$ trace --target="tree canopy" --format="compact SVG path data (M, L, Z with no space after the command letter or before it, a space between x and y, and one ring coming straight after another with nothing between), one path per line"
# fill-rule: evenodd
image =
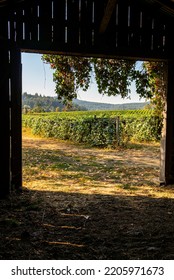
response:
M77 93L80 88L86 92L90 85L92 75L94 75L99 93L104 95L113 96L120 95L124 98L130 96L130 84L134 81L136 86L136 90L140 97L151 99L155 106L161 108L163 105L163 100L165 93L164 70L164 62L143 62L138 68L139 62L132 60L97 58L92 58L72 56L52 55L43 55L42 60L46 63L50 63L51 68L54 69L53 79L56 84L55 91L57 94L59 100L66 104L70 104L74 98L77 98Z

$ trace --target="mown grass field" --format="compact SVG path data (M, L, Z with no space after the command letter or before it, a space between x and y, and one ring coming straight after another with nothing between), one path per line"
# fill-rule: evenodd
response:
M145 191L146 187L152 187L158 185L159 179L159 143L153 144L145 144L131 143L127 148L119 147L115 150L111 149L96 148L85 145L72 143L74 142L45 138L32 135L29 129L23 128L23 137L24 141L23 146L23 177L25 185L32 185L32 188L37 189L39 183L43 189L49 189L50 184L56 190L62 190L66 191L71 190L75 193L75 189L87 192L93 193L101 192L102 189L105 194L113 193L113 187L116 192L127 190L133 190L133 194L140 191ZM142 190L142 184L144 187Z

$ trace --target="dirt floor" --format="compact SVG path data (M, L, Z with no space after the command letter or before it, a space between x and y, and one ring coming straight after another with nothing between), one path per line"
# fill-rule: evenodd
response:
M66 142L35 137L24 131L23 136L23 180L24 184L23 191L17 195L14 191L8 199L0 201L0 259L34 259L44 260L49 259L66 260L109 259L113 260L148 259L174 259L174 186L160 187L158 182L159 174L159 145L131 145L127 148L121 148L113 150L86 147Z

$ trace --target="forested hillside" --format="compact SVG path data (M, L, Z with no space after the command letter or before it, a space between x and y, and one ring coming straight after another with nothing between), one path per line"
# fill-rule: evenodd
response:
M68 108L62 103L58 101L57 97L45 96L39 95L37 92L35 95L29 94L25 92L22 96L22 104L23 108L26 112L31 110L35 112L45 112L66 111L84 111L88 110L92 111L99 110L130 110L141 109L145 107L150 102L125 103L127 104L113 104L94 102L84 101L82 100L74 99L72 104L72 108Z
M75 99L74 102L76 104L84 107L88 110L94 111L97 110L132 110L143 109L146 105L150 103L151 102L140 102L134 103L116 104L102 103L96 102L92 102Z
M74 103L72 104L72 108L68 108L62 103L58 101L57 97L45 96L40 95L37 93L34 94L36 95L29 94L25 92L25 93L22 94L22 103L23 111L24 113L32 110L34 112L45 112L64 111L70 110L75 111L73 110L78 111L84 110L83 111L87 110L83 105L79 105Z

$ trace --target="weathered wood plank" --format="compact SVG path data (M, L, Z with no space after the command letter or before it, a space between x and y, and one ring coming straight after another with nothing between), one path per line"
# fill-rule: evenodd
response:
M167 77L167 98L166 100L167 104L166 109L166 113L165 111L166 116L164 119L164 125L162 137L161 148L161 161L160 180L161 184L166 184L164 185L173 184L174 182L174 124L174 108L173 110L174 102L174 61L170 61L168 62Z
M104 33L107 28L108 25L112 15L115 8L116 2L119 0L108 0L104 13L103 18L102 18L99 30L100 33Z
M94 35L95 30L94 32L95 10L94 1L92 0L88 0L85 7L83 3L82 10L83 14L82 19L82 30L81 32L84 39L83 38L84 45L90 49L93 44L94 41L93 41L95 34Z
M118 24L117 28L118 34L118 42L117 44L119 49L121 49L123 48L124 50L128 48L129 48L128 43L128 1L120 1L118 5Z
M11 162L12 182L12 186L16 189L20 189L18 188L22 186L22 117L21 119L22 109L21 101L22 95L22 82L21 59L21 54L19 49L17 49L13 48L10 53L11 53L11 61L10 65L11 71Z
M81 1L77 0L78 1L69 0L68 2L67 0L67 5L66 7L67 11L65 15L66 24L67 30L66 39L66 43L71 46L72 46L72 43L75 46L79 46L80 40L81 39L80 34L80 17L81 17L80 13L81 5Z
M49 42L51 46L52 40L52 2L51 0L43 1L39 0L41 1L38 1L38 11L39 29L39 41L45 42Z
M138 1L138 3L135 5L130 5L128 12L129 19L128 22L128 45L136 50L138 48L142 48L142 32L143 16L141 8Z
M53 3L53 41L57 47L58 48L62 47L60 46L65 46L65 31L67 26L66 25L65 15L66 9L65 0L62 0L58 1L54 0Z
M104 56L106 55L128 57L132 56L143 59L153 58L172 58L173 54L173 43L170 38L172 34L168 27L172 25L174 19L167 17L157 5L152 5L152 9L149 9L151 6L143 1L140 3L136 1L125 0L116 2L115 6L113 5L114 1L78 0L49 0L45 2L41 0L23 2L15 8L14 13L11 10L11 31L16 38L20 47L31 51L38 52L51 51L80 54ZM109 19L107 26L102 34L99 31L104 15L104 8L109 7Z
M11 185L10 178L10 130L9 107L9 62L8 49L7 36L8 32L6 22L6 18L4 14L0 14L0 71L1 75L0 84L0 94L1 98L0 105L0 128L1 134L0 157L0 172L1 176L0 191L0 198L2 198L9 194Z

